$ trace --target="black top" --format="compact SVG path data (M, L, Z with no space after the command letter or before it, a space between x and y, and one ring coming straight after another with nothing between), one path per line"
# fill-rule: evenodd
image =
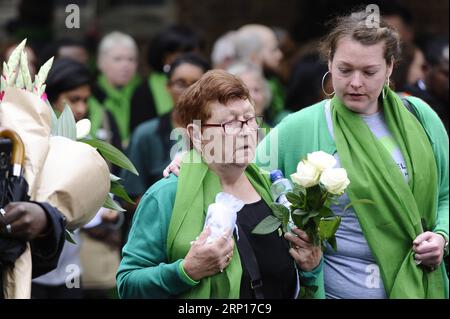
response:
M140 84L135 90L131 99L130 112L130 132L133 132L136 127L140 124L148 120L158 117L158 116L154 99L153 94L150 89L148 78Z
M296 286L296 271L293 258L289 255L289 245L283 236L279 236L278 230L266 235L255 235L251 233L258 223L272 213L267 204L261 199L260 201L250 204L245 205L237 215L237 222L239 225L239 231L244 231L248 239L253 250L258 263L263 284L262 288L265 299L285 299L294 298ZM250 286L250 277L246 268L242 261L243 272L240 289L240 299L251 299L255 298L252 290ZM244 258L240 252L240 254L241 261ZM237 241L238 249L240 243Z

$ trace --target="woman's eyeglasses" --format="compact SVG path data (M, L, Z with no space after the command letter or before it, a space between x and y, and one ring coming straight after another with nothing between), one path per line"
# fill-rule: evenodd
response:
M256 130L262 126L263 122L263 117L261 116L256 116L248 119L244 121L238 120L234 120L220 124L213 124L209 123L205 124L202 124L202 126L209 127L222 127L225 133L231 135L240 133L245 123L252 130Z

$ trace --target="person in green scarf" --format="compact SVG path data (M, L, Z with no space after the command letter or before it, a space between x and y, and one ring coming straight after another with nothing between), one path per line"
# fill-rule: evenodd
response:
M108 139L104 132L112 130L105 129L105 126L112 126L109 113L118 128L119 135L123 148L127 145L130 133L130 105L132 96L141 81L138 75L136 74L138 62L138 51L137 46L133 38L126 34L119 32L113 32L104 36L100 43L98 53L98 67L101 72L93 89L93 95L89 100L89 116L92 126L91 133L101 139Z
M199 53L202 51L203 41L199 34L189 27L184 25L175 24L164 28L151 37L148 45L147 62L151 71L146 80L142 82L136 90L131 100L130 129L132 131L139 125L148 120L161 117L171 112L174 105L174 101L166 88L168 84L168 74L170 70L170 66L179 55L186 53Z
M292 298L298 295L297 270L288 243L278 230L266 235L255 235L250 233L258 223L271 213L269 205L272 201L269 179L254 164L250 164L254 157L261 119L256 117L253 102L247 89L238 78L222 70L214 70L206 73L182 95L175 108L178 123L186 128L190 149L183 158L179 178L173 174L153 185L144 195L139 203L117 275L118 292L121 298ZM312 247L304 233L295 230L302 239L298 267L305 271L310 282L314 282L322 268L320 248ZM237 209L235 228L231 212L226 214L222 222L205 224L206 217L210 210L220 208L212 220L216 220L232 202L238 202L242 204ZM234 199L219 203L219 193Z
M442 123L434 111L422 100L412 97L403 100L389 88L389 78L400 53L398 34L375 17L373 12L357 12L337 19L334 27L323 41L323 51L328 61L328 71L324 77L330 74L334 90L328 99L306 108L287 117L260 143L257 152L257 162L261 167L281 169L287 176L295 172L298 162L311 152L321 150L334 155L339 165L347 170L350 184L346 192L332 208L334 213L342 217L342 222L336 234L338 251L327 249L324 254L324 287L327 298L448 298L448 280L442 260L447 253L449 225L449 190L448 186L449 154L448 136ZM346 205L359 199L371 199L374 205L356 203L348 210L343 209Z

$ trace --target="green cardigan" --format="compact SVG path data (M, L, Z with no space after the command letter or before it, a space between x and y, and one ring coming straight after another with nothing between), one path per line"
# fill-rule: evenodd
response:
M140 202L134 217L132 227L129 234L127 243L123 248L121 261L116 278L120 298L167 298L179 295L193 287L198 283L189 278L183 269L182 264L183 259L179 259L172 263L168 263L167 250L167 236L177 189L178 178L172 174L166 179L162 179L156 183L145 193ZM309 285L317 285L322 268L322 264L312 271L300 273L301 283Z
M333 155L337 150L335 143L329 132L325 114L325 100L288 116L268 134L258 147L257 151L256 162L259 167L266 170L279 169L288 177L295 172L299 161L309 153L321 150ZM423 101L414 97L408 97L409 102L413 105L418 119L423 126L431 142L438 169L438 192L436 200L438 204L437 220L433 231L442 234L448 239L449 225L449 139L443 124L435 112Z
M171 263L167 263L166 244L167 235L177 188L177 178L172 174L166 179L162 179L153 185L142 197L134 217L132 227L129 234L127 244L123 247L122 258L117 275L117 285L120 298L166 298L180 294L194 286L196 282L191 280L183 271L181 259Z

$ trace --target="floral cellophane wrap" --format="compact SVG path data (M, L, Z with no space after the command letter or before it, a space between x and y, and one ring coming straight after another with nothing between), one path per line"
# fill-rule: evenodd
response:
M50 137L51 125L51 111L48 105L36 95L25 90L9 87L6 90L0 105L0 126L16 131L24 142L26 158L24 169L24 175L29 187L29 195L31 200L47 202L63 213L66 219L68 229L75 229L88 222L103 204L110 188L109 170L105 161L95 149L84 143L73 141L67 138L55 136ZM29 298L31 290L31 256L29 247L15 263L15 267L4 272L4 292L6 298Z

